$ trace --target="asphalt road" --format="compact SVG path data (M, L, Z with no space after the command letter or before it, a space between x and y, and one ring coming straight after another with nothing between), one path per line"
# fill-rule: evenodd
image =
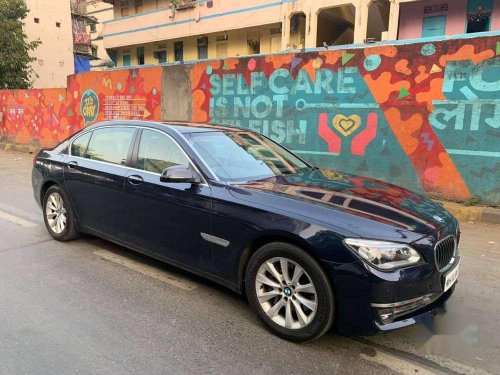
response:
M0 374L166 374L201 373L247 374L366 373L374 374L401 373L409 374L440 373L500 373L500 271L500 227L463 223L462 262L459 284L445 312L426 324L420 324L389 333L363 338L340 337L333 332L310 344L295 344L284 341L267 332L252 313L242 297L207 281L96 238L88 237L69 243L59 243L52 240L44 229L41 213L33 199L30 177L33 156L0 150Z

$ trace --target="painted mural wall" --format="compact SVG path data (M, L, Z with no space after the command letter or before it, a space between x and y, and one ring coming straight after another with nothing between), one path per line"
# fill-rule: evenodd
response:
M161 87L162 67L83 73L69 76L67 89L20 90L6 91L0 91L0 139L12 143L37 145L43 147L52 147L87 125L98 121L114 119L159 119L161 115Z
M201 64L191 70L193 93L192 117L194 121L228 124L257 130L323 167L374 177L419 191L429 192L452 199L467 200L477 196L489 203L500 204L500 44L498 36L427 43L376 46L368 48L232 59Z
M70 77L67 90L0 91L0 135L6 141L51 146L89 123L105 119L126 118L181 120L238 126L259 131L322 167L373 177L446 198L466 201L476 196L491 204L500 204L500 39L498 35L476 38L331 50L207 61L189 65L86 73Z

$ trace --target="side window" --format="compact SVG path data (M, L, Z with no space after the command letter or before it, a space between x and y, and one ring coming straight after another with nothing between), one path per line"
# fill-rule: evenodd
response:
M68 146L70 141L68 140L66 140L64 141L54 148L53 149L52 151L59 154L68 154Z
M140 141L138 153L138 168L147 171L161 174L168 167L175 165L189 166L189 161L178 145L168 136L159 132L150 130L144 129Z
M87 157L91 159L116 164L125 165L130 146L135 132L135 128L116 127L116 128L112 127L108 128L94 130L88 148Z
M92 132L87 132L79 137L72 143L71 150L71 155L79 157L85 157L85 155L87 148Z

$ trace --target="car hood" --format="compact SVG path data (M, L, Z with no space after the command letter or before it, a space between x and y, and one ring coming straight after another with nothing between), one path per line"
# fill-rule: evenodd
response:
M278 206L286 211L290 211L341 227L362 235L377 238L377 234L386 231L388 226L399 235L403 232L426 235L431 234L439 236L456 230L456 221L442 206L422 195L397 186L373 179L335 172L324 169L316 169L305 172L263 179L251 182L232 184L235 192L242 199L250 200L269 206ZM367 234L363 227L371 227L372 234ZM246 193L236 192L242 188ZM415 240L417 236L410 235ZM372 223L380 224L378 227Z

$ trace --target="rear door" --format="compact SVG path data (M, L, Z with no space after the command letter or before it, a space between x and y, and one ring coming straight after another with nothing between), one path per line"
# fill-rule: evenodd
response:
M210 243L201 237L211 233L211 189L208 184L174 183L160 182L160 176L163 170L173 165L194 166L187 155L175 140L164 132L152 129L142 129L136 148L134 160L134 169L129 169L125 179L126 207L124 214L128 219L126 225L127 241L142 248L179 263L204 271L210 271L212 255Z
M124 186L127 163L130 159L132 147L137 128L114 125L113 126L100 128L84 133L72 143L64 173L65 187L69 195L79 221L80 225L119 239L123 237L124 208L125 198Z

